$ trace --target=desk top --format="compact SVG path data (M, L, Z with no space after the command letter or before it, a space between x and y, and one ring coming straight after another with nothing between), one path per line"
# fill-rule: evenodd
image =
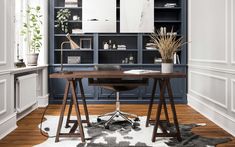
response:
M175 72L167 74L159 72L155 72L136 74L124 73L124 71L75 71L71 73L53 73L48 76L51 78L61 78L65 79L76 78L186 78L186 74L182 72Z

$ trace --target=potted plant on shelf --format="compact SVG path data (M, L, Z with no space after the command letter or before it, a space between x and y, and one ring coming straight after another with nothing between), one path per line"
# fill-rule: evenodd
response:
M153 42L153 47L155 47L159 52L162 58L161 71L163 73L172 73L173 71L173 59L174 53L175 53L181 49L179 48L187 42L183 42L183 37L179 37L179 39L173 32L173 28L170 33L165 33L167 32L162 33L162 31L157 31L157 32L150 35L150 37Z
M42 39L41 28L42 22L41 20L42 16L40 10L41 12L41 10L40 6L32 7L28 6L27 10L26 11L27 16L26 17L26 21L23 25L23 29L22 29L21 33L24 37L24 39L27 43L28 50L27 59L27 65L32 66L37 66L37 62L39 53L42 46Z
M58 28L59 28L65 33L69 32L68 31L68 24L69 18L71 15L71 11L68 9L60 9L57 13L56 19L56 23L55 27Z

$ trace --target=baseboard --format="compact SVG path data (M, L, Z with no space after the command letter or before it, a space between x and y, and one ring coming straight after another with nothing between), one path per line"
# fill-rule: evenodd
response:
M22 112L17 114L17 121L18 121L29 114L33 111L38 108L37 104L34 104L34 105L30 107Z
M46 107L48 105L49 99L49 94L48 94L44 96L39 96L37 99L38 103L38 107Z
M16 113L13 113L13 114L9 116L0 122L0 140L2 139L17 128L16 121Z
M203 115L207 118L209 119L219 126L232 135L235 136L235 119L228 115L218 110L207 104L202 102L193 96L189 94L188 95L188 105Z

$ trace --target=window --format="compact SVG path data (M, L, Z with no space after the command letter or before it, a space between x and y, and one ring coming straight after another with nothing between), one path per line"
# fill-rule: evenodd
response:
M39 58L39 64L42 63L46 64L43 62L45 57L44 56L45 40L48 38L45 38L45 29L47 28L46 24L47 25L45 21L47 17L44 17L48 14L44 12L48 10L44 8L48 7L47 6L48 0L16 0L15 3L15 55L14 59L15 61L18 59L24 59L24 63L26 60L26 55L28 52L28 45L24 37L21 32L24 24L25 21L26 23L27 15L26 11L28 6L34 7L39 6L41 7L41 13L43 16L41 20L42 20L43 24L41 28L41 32L43 36L42 43L42 47L40 51Z

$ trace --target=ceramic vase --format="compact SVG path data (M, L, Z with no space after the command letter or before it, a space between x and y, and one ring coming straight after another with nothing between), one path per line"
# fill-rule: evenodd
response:
M173 73L173 61L171 60L162 60L161 67L161 72L164 73Z

